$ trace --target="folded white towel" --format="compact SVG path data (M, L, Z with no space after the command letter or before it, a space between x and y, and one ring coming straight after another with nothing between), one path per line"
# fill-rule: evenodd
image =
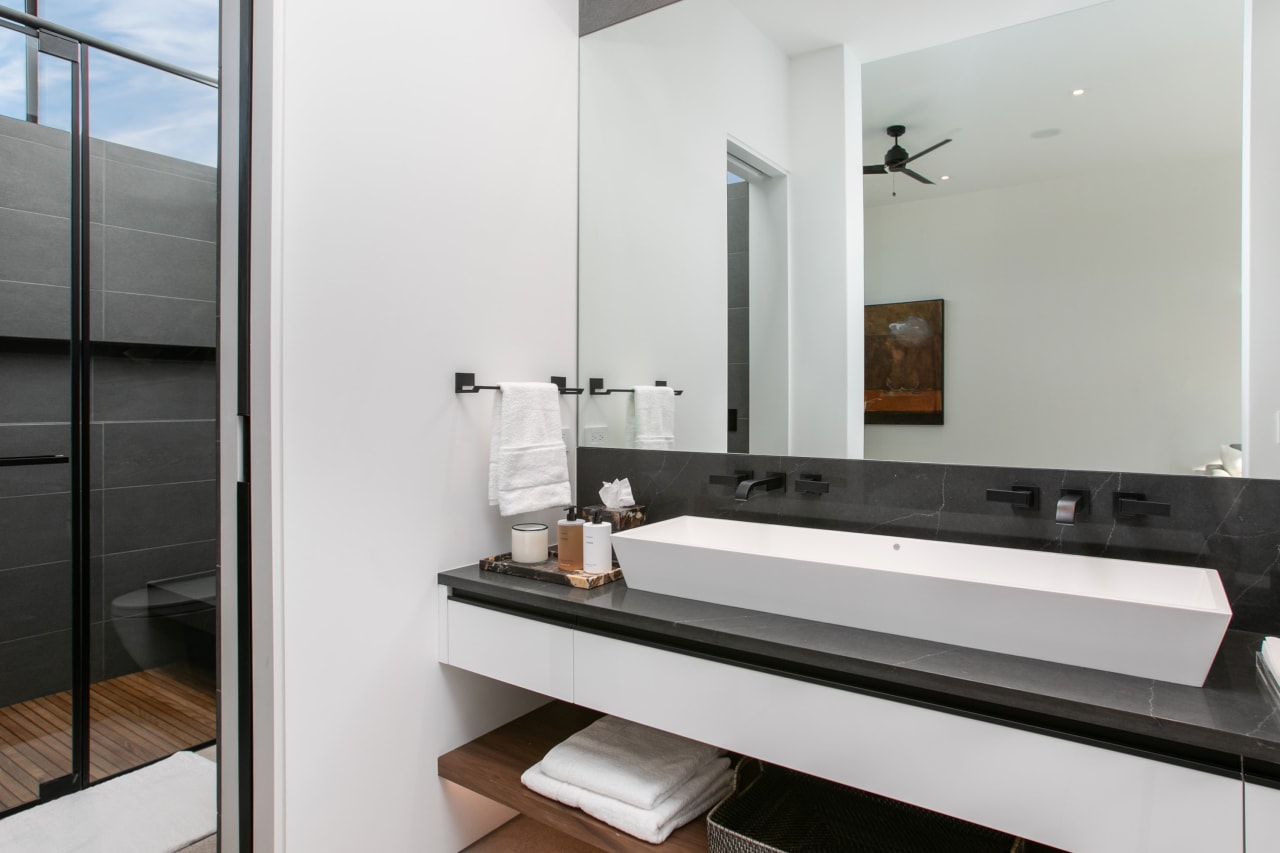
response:
M612 716L604 716L551 749L542 759L542 772L555 779L605 796L640 809L649 809L660 803L723 752L718 748Z
M520 778L523 784L537 793L582 811L620 830L650 843L662 843L677 829L695 818L725 796L731 789L734 778L726 757L713 760L653 809L642 809L600 794L553 778L544 774L541 762L528 769Z
M672 388L664 386L635 386L628 402L627 415L627 427L632 447L639 449L674 449L675 394Z
M567 453L561 432L560 397L557 386L551 383L500 383L500 390L496 392L492 419L489 473L489 504L498 506L501 515L506 516L567 505L573 502L568 476Z

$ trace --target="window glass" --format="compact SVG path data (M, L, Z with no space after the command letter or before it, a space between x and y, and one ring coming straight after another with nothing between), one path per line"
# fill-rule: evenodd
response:
M213 77L218 75L218 0L38 0L40 17L166 62Z

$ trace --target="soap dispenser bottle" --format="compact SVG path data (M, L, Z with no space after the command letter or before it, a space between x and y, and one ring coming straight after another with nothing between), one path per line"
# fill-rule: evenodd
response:
M576 506L567 508L567 517L558 522L557 537L557 566L560 571L577 571L583 569L583 535L584 521L578 517L578 512Z
M592 512L591 521L583 526L583 570L594 575L612 571L611 523L601 521L601 512L597 510Z

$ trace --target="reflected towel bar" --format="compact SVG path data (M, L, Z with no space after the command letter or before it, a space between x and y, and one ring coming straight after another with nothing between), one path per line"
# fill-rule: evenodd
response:
M634 388L605 388L603 378L589 378L589 392L591 396L598 396L609 395L615 393L634 393ZM656 380L654 385L660 387L666 387L668 383L664 380ZM679 390L673 389L674 395L679 396L683 394L683 390Z
M501 390L499 385L476 385L475 380L475 373L468 373L456 372L454 392L458 394L469 393L477 393L481 390ZM567 387L567 377L551 376L550 381L557 386L561 395L579 395L584 393L584 389Z

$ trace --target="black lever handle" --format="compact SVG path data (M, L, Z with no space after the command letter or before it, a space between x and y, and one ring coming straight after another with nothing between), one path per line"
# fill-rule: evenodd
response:
M802 474L797 477L794 484L795 490L800 493L821 495L829 492L831 483L822 480L821 475L806 475Z
M709 478L709 484L716 485L726 485L735 487L744 481L750 479L754 476L754 472L749 470L738 470L733 474L712 474Z
M43 455L0 457L0 467L22 466L31 465L50 464L69 463L69 457L64 455L46 454Z
M1010 490L1004 490L990 489L986 490L986 500L994 502L1002 502L1011 504L1014 509L1024 509L1033 510L1039 507L1039 488L1035 486L1013 486Z
M1144 516L1156 516L1167 517L1171 515L1171 504L1162 502L1147 501L1143 493L1125 493L1115 492L1113 496L1113 513L1116 518L1134 518Z

